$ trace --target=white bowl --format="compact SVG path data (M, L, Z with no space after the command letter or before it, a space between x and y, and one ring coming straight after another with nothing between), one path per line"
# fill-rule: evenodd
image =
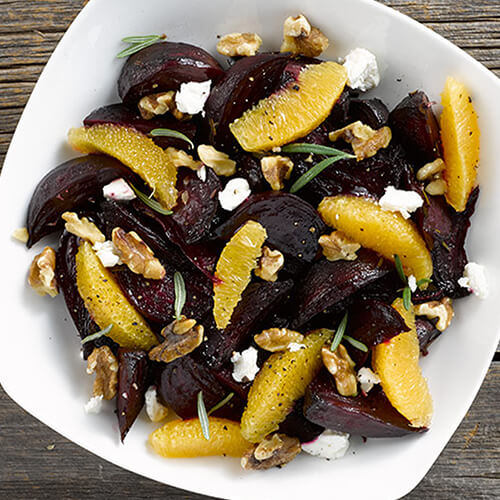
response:
M4 322L2 347L0 351L0 380L5 390L19 405L53 429L93 453L131 471L174 486L214 496L236 499L272 498L355 498L388 499L400 497L414 488L430 468L465 415L480 386L498 342L499 266L498 262L500 197L500 176L496 135L500 127L500 83L492 73L452 44L403 15L370 0L308 0L262 0L242 1L150 0L142 3L135 0L92 1L84 8L61 41L39 79L14 135L0 180L0 241L3 257L2 276L4 284L0 292ZM79 354L79 340L60 296L53 300L36 296L26 285L26 273L31 260L41 245L28 252L9 236L15 228L25 225L26 208L32 192L42 175L63 161L76 155L65 143L68 128L79 125L88 112L101 105L118 101L115 84L123 61L115 58L122 36L166 32L169 39L196 43L214 53L218 35L234 31L259 32L269 50L279 48L283 18L302 11L329 36L332 45L324 57L336 59L356 47L366 47L377 55L383 79L375 93L393 106L409 91L421 88L436 102L447 75L453 75L470 87L479 116L482 135L481 166L480 171L481 195L468 240L469 258L486 266L492 294L485 302L473 297L457 302L455 322L421 362L435 401L435 415L431 429L424 435L395 439L354 440L344 459L330 462L308 456L301 456L285 468L256 473L243 472L235 459L166 460L155 455L145 443L153 426L141 415L122 446L120 442L111 403L101 415L85 415L83 407L91 392L91 377L87 376Z

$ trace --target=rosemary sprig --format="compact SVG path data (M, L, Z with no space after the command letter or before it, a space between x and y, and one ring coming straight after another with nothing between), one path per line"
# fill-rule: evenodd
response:
M170 137L179 139L183 140L189 144L191 149L194 149L194 143L184 134L175 130L163 128L158 128L150 131L150 135L154 137Z
M332 352L335 351L341 342L346 330L347 323L348 319L348 314L347 310L337 329L330 348Z
M81 343L82 345L86 343L90 342L108 334L111 330L114 324L110 324L105 328L95 333L89 335L82 339Z
M348 335L344 335L343 338L344 339L349 342L352 346L362 351L363 352L368 352L368 347L363 343L359 341Z
M403 266L400 258L399 255L395 254L394 256L395 266L398 274L402 282L406 285L407 283L407 278L404 272Z
M131 186L137 196L142 202L155 211L163 215L171 215L173 212L170 210L164 208L160 203L138 190L135 186L131 184Z
M203 394L200 390L197 397L197 408L198 416L200 423L203 435L206 440L210 440L210 435L208 415L206 409L203 398Z
M186 292L185 283L182 274L177 271L174 274L174 290L175 294L174 307L174 312L176 320L181 320L182 311L186 300Z
M122 39L123 42L131 45L117 54L116 58L124 58L129 56L167 37L164 34L162 35L155 35L133 36L126 37Z
M407 285L403 290L402 299L403 297L403 304L406 310L410 310L412 304L411 299L411 289Z
M207 415L209 416L216 411L225 405L232 399L235 394L234 392L231 392L224 398L218 403L208 411Z
M288 153L305 153L322 155L331 156L341 156L344 158L357 158L352 155L335 148L327 146L314 144L304 143L294 143L281 147L281 152Z
M423 278L419 280L416 283L419 288L423 285L426 284L430 284L432 281L432 279L428 278Z

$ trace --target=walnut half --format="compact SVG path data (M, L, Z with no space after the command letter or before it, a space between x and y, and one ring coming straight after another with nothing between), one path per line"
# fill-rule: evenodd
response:
M354 369L355 364L350 357L345 347L340 343L335 351L331 351L327 346L323 347L321 353L323 363L328 370L334 377L337 390L343 396L357 396L357 380L356 373Z
M284 181L289 179L294 165L290 158L277 155L275 156L266 156L261 159L261 169L264 177L274 191L278 191L284 189Z
M266 437L261 443L256 445L243 456L241 460L241 466L247 470L262 470L269 469L276 466L282 466L293 460L301 452L301 445L299 439L295 437L290 437L284 434L276 433Z
M258 346L270 352L274 352L286 350L291 343L301 343L305 337L301 333L285 328L271 328L262 331L262 332L254 336L254 340Z
M362 246L351 240L342 233L338 231L334 231L329 235L322 235L319 239L319 243L322 248L323 255L330 261L345 260L354 260L358 257L356 253Z
M96 243L104 243L105 239L106 239L104 235L95 224L90 221L85 217L79 218L77 214L73 212L64 212L61 217L65 222L65 229L69 232L92 243L93 246Z
M451 298L446 297L439 301L432 301L415 305L414 311L416 316L425 316L430 319L439 318L436 324L436 328L441 332L448 328L454 315Z
M28 282L33 289L40 295L49 295L54 298L58 293L57 283L55 275L56 255L55 251L50 247L45 247L41 253L35 256L30 267L28 278Z
M103 346L94 349L87 359L87 374L96 374L93 389L93 396L103 396L104 399L109 400L114 398L117 392L118 374L118 361L108 346Z
M230 159L227 154L217 150L211 145L202 144L198 146L197 151L200 160L207 166L213 169L218 176L232 176L236 171L236 162Z
M143 119L149 120L158 115L163 115L170 111L173 116L178 120L183 121L191 119L191 115L180 112L176 107L175 98L176 93L175 90L148 95L141 98L138 104L139 111Z
M278 277L278 272L284 267L284 257L282 253L277 250L272 250L268 247L264 245L257 267L254 271L255 275L266 281L275 282Z
M262 39L257 33L231 33L230 34L224 35L217 44L217 50L219 54L230 57L243 56L254 56L257 52L262 44Z
M290 52L295 55L303 55L307 57L317 57L328 47L329 43L328 39L317 27L312 27L303 14L295 17L290 16L284 21L283 30L284 39L280 51L283 52Z

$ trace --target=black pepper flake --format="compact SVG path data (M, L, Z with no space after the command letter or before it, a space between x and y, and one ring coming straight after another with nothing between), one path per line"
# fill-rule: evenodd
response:
M272 142L273 138L272 136L268 136L268 137Z
M300 90L300 86L296 84L292 86L292 88L297 91Z

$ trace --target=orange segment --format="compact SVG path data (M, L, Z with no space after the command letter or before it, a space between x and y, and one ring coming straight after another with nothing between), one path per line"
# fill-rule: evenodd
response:
M70 129L68 136L69 143L75 149L85 154L94 153L104 153L116 158L136 173L154 190L154 194L161 204L169 209L175 206L177 198L176 182L177 170L167 154L148 137L134 129L110 124L104 124Z
M108 335L116 342L123 347L147 350L158 343L156 337L143 318L126 299L111 273L104 267L88 242L84 241L80 246L76 256L77 286L80 294L93 320L103 329L113 324L112 328Z
M203 435L199 419L179 420L169 422L150 434L149 442L156 453L166 458L190 458L204 456L226 455L240 458L252 445L242 437L239 423L224 419L212 417L208 417L209 425L210 439L206 440Z
M268 150L286 144L306 135L322 123L327 117L345 87L347 79L347 73L344 67L334 62L324 62L319 64L306 66L299 75L297 82L292 83L286 88L260 101L256 105L230 124L230 130L243 148L248 151L255 151Z
M225 328L229 323L234 309L240 300L243 292L250 282L252 270L256 268L258 259L261 254L263 244L267 236L265 228L256 221L249 221L236 232L224 248L217 263L215 276L219 281L214 284L214 304L213 313L216 324L219 329Z
M455 210L460 212L464 210L469 196L475 184L480 148L480 133L477 116L469 94L465 86L453 78L449 76L441 95L443 108L440 123L445 165L444 178L447 184L446 200Z
M431 277L433 270L432 259L424 241L411 221L403 218L401 214L383 210L376 202L365 198L350 196L341 195L324 198L317 209L326 224L340 231L348 237L365 247L374 250L389 260L394 261L394 254L399 255L407 276L413 274L418 280Z
M411 329L398 335L387 342L377 345L374 349L372 355L372 366L380 378L382 387L391 404L416 427L429 427L433 412L433 404L426 380L423 376L419 364L419 344L415 326L415 320L413 306L409 312L405 309L401 299L397 299L393 305Z

